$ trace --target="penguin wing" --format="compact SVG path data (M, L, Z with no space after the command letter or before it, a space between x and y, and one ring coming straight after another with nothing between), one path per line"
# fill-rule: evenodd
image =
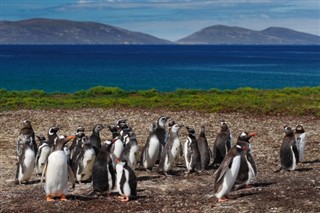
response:
M231 158L225 158L219 167L219 168L216 174L215 183L219 182L224 176L227 170L231 168L232 166L233 158L229 157Z
M120 181L120 193L123 194L124 194L124 185L126 181L125 172L124 168L123 170L122 168L122 173Z
M296 144L292 145L293 155L294 153L297 162L296 163L300 162L299 161L299 152L296 145L294 145Z
M127 168L129 171L129 185L131 189L131 194L132 196L136 196L137 194L137 179L135 174L133 170L129 167Z
M255 161L252 154L249 152L247 155L247 159L248 161L251 165L254 171L255 175L257 174L257 169Z

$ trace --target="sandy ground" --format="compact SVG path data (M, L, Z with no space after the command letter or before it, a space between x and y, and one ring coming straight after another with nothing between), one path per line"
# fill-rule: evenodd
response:
M227 114L206 114L189 111L176 112L139 110L131 110L81 109L83 110L57 110L45 111L29 110L9 111L0 113L0 187L1 191L0 212L122 212L320 212L320 118L308 116L293 117L283 116L256 116L233 113ZM158 174L155 167L152 173L136 169L136 174L138 178L138 198L125 204L119 201L116 193L105 197L94 197L88 196L92 190L92 184L77 184L75 189L70 189L67 202L56 201L52 202L46 202L43 187L39 181L39 177L33 176L30 184L15 185L13 181L15 176L16 162L15 145L23 119L31 120L35 132L45 134L50 126L56 124L62 127L58 134L74 134L76 128L80 125L85 126L87 135L90 135L92 127L98 123L105 125L114 124L119 118L126 118L135 131L141 150L145 143L149 126L161 115L168 115L178 123L194 127L199 131L202 124L206 126L209 144L212 149L215 137L219 129L220 119L228 122L235 138L243 131L255 131L258 135L251 139L258 170L258 174L253 183L253 188L234 191L230 193L231 199L224 203L218 203L213 193L214 177L213 171L209 170L198 174L185 175L184 160L182 156L174 170L174 176L168 177ZM308 140L305 151L305 161L299 164L296 171L275 173L279 168L279 151L283 136L283 125L293 126L299 123L303 124L307 132ZM105 129L100 133L103 140L112 138L109 130ZM180 139L183 144L186 140L186 131L184 127L180 132Z

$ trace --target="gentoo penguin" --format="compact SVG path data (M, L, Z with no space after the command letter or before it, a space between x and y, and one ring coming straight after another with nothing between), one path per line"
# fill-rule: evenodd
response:
M135 198L137 194L137 179L135 173L128 165L126 161L118 161L117 159L116 166L117 185L117 189L120 195L120 200L124 202L126 202L130 200L130 198Z
M292 171L296 169L297 164L299 161L299 155L298 150L296 146L296 142L295 138L294 133L291 127L285 126L284 129L285 134L280 150L281 169L286 170L290 170Z
M135 133L131 130L133 129L128 128L123 130L123 135L124 149L122 153L122 159L126 160L129 167L130 167L134 170L135 170L137 166L137 162L138 150L139 149Z
M33 143L32 138L27 135L23 134L20 134L18 138L17 143L18 160L17 165L16 180L15 182L20 184L24 181L28 182L30 179L34 168L35 162L35 152L33 147L34 147Z
M104 128L104 126L100 124L96 124L98 125L95 125L92 131L92 134L90 136L90 142L95 151L96 155L97 155L100 149L101 145L100 131Z
M19 136L16 143L17 163L16 178L15 182L21 184L22 181L28 181L30 178L34 167L35 157L36 157L38 148L35 139L35 134L30 121L25 119L22 123L23 126L20 131ZM34 156L31 155L33 154Z
M51 149L51 153L54 149L55 143L56 140L54 140L58 137L57 132L58 132L60 128L56 126L52 126L48 129L47 138L47 142Z
M209 166L210 163L211 151L209 147L205 133L205 126L201 126L201 130L199 136L197 140L198 144L198 146L200 154L201 166L201 170L207 170Z
M171 128L169 133L169 137L162 154L159 165L159 172L163 172L166 176L167 175L172 172L172 169L175 165L181 153L181 145L179 137L179 131L183 125L178 124L174 124Z
M241 164L239 172L235 183L241 187L244 185L247 187L250 187L249 183L250 184L252 180L257 174L257 169L256 164L254 160L254 158L251 152L251 149L250 138L256 135L257 134L253 132L251 133L246 132L242 132L239 136L237 142L238 145L243 146L247 146L250 148L249 149L241 154Z
M248 147L243 144L241 145L235 145L230 149L221 163L216 173L215 180L214 188L215 196L218 198L218 202L222 202L228 200L228 194L231 190L235 183L241 164L241 152L242 152L248 149Z
M307 140L306 139L306 133L302 125L300 124L296 126L295 131L295 136L297 144L297 148L299 152L299 162L302 162L304 159L304 153L305 145Z
M112 143L113 143L111 151L112 153L112 157L114 164L116 160L120 160L123 152L124 150L124 144L122 140L121 139L120 132L119 134L117 126L111 126L109 125L108 127L110 131L112 134Z
M41 175L43 171L45 165L47 161L48 157L50 153L51 152L50 147L44 135L42 134L36 136L40 142L39 144L38 151L36 158L36 173L37 175Z
M159 140L160 145L160 149L158 157L157 161L158 160L160 160L162 154L161 154L164 147L167 141L168 137L168 136L165 125L166 125L166 123L170 117L162 116L160 116L157 121L155 131L156 138Z
M111 151L112 142L110 141L105 141L107 142L102 142L100 151L93 166L92 178L93 186L93 192L96 193L105 193L105 192L109 193L114 189L116 180L115 171L113 167L111 158L111 154L110 149Z
M212 163L214 167L217 167L222 161L228 151L230 150L231 146L231 142L232 138L229 127L225 121L222 121L221 124L221 129L219 133L218 133L214 142L213 153L213 159L214 157L213 163Z
M67 201L65 196L67 192L68 188L68 169L67 158L63 149L65 145L69 140L74 139L75 136L71 136L65 137L62 136L55 139L55 148L53 152L49 155L47 163L46 172L45 193L46 191L47 201L53 201L53 197L60 197L61 201Z
M195 171L199 171L201 168L200 153L198 147L198 143L196 138L195 131L193 128L187 126L186 128L188 132L188 134L186 142L184 144L184 156L187 170L187 174L188 173Z
M156 127L156 123L153 123L149 130L149 135L147 139L146 143L142 151L140 160L140 164L143 168L151 171L156 162L157 161L160 150L160 143L156 135L156 130L155 132Z
M76 179L79 183L82 182L86 182L91 181L92 171L93 166L96 158L96 155L94 149L91 144L89 139L87 136L83 136L85 137L82 137L82 149L80 154L77 160L77 169L75 174L76 178Z

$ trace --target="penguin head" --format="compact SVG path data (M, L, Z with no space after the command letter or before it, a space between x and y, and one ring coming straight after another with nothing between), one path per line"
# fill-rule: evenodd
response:
M48 131L48 135L52 135L56 134L59 130L59 127L55 126L51 126L53 127L50 127Z
M23 123L23 127L26 128L32 128L31 122L28 120L24 120Z
M113 139L120 136L120 132L119 134L117 126L114 126L108 125L108 127L111 133L112 133L112 137Z
M124 129L129 128L129 126L127 124L127 120L125 119L121 119L117 121L116 124L116 125L118 128L123 130Z
M249 132L251 133L245 132L243 132L239 135L238 140L245 141L249 142L249 139L254 136L256 136L256 133L254 132Z
M78 128L77 126L76 132L76 136L79 138L83 137L85 135L85 131L84 127L80 126Z
M73 136L60 136L55 138L54 142L55 146L55 150L63 150L66 143L72 139L73 139L76 137L72 135Z
M171 127L175 124L175 121L173 119L168 125L170 131Z
M223 131L225 131L229 129L227 124L223 119L220 124L222 132Z
M84 136L84 138L83 136L81 140L83 145L89 145L90 144L90 140L88 136Z
M168 120L169 118L170 120L170 117L162 116L161 115L158 119L157 124L159 127L164 128L165 128L165 125Z
M171 132L176 133L178 133L182 126L183 128L183 125L179 124L174 124L171 128Z
M42 134L38 134L40 135L36 135L36 136L40 142L41 144L46 141L46 139L44 135Z
M94 134L95 133L99 133L103 128L104 130L104 126L100 124L96 124L93 129Z
M110 150L112 146L112 142L108 140L107 140L101 143L101 150L106 150L110 151Z
M149 132L150 133L154 131L155 131L156 127L156 123L154 121L150 126L148 130Z
M288 126L284 126L284 131L286 135L290 135L294 134L292 128Z
M302 125L301 124L297 124L299 125L296 125L295 132L298 133L304 133L305 131Z
M186 126L187 132L188 130L188 135L191 136L195 137L195 130L192 128L188 126Z

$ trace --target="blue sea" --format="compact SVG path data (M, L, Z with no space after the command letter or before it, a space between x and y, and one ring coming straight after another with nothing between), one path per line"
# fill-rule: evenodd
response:
M127 90L142 90L154 88L160 91L174 91L178 89L235 89L243 87L248 87L264 89L270 89L290 87L320 86L320 46L220 46L198 45L108 45L92 46L88 45L78 46L62 46L58 45L38 46L0 45L0 88L11 90L28 90L35 89L50 92L65 92L72 93L79 90L84 90L99 85L117 87Z

